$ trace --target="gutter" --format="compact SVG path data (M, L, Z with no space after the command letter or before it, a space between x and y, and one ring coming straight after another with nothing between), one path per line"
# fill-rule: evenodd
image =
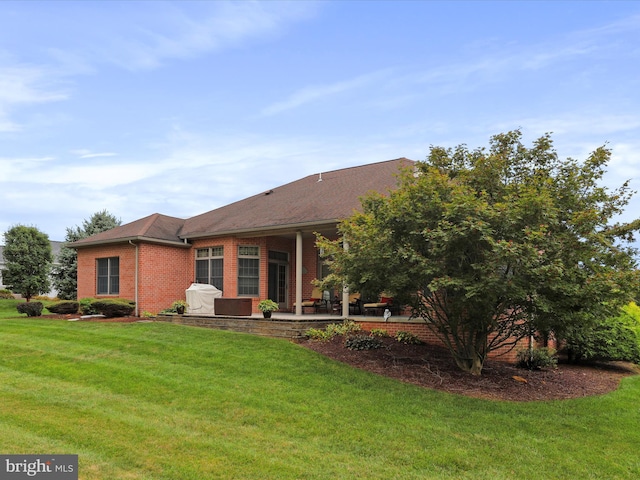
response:
M127 242L133 245L133 242L143 242L152 243L184 248L191 248L191 245L184 242L176 240L177 241L159 239L142 236L131 236L129 237L124 237L106 240L96 240L88 242L83 242L77 245L75 241L67 245L68 247L76 249L95 246Z
M266 232L273 233L287 233L294 234L305 227L311 229L308 231L315 231L317 227L336 226L342 220L336 219L330 219L332 220L303 222L293 224L258 227L244 228L225 230L217 232L204 232L191 234L189 233L180 237L184 239L190 239L210 237L229 236L233 236L251 234L255 234L259 235Z
M138 293L138 288L139 266L139 245L132 242L132 240L129 240L128 243L135 247L135 261L134 284L134 288L135 316L137 317L139 316Z

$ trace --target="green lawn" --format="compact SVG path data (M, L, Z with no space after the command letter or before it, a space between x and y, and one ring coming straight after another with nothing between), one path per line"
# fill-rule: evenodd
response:
M363 479L471 478L476 479L589 479L640 478L640 376L626 379L619 390L606 396L575 400L525 404L485 401L430 391L353 369L286 341L161 323L118 324L9 318L8 301L0 301L0 453L79 454L80 479Z

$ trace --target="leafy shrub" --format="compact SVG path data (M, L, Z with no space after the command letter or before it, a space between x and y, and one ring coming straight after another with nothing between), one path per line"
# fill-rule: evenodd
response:
M326 327L326 330L334 335L340 335L342 336L361 331L362 329L360 325L350 320L346 320L340 324L331 324Z
M640 364L640 308L634 302L623 308L620 316L600 321L595 325L587 327L573 329L566 334L564 339L570 361L591 360L610 360L629 361Z
M79 308L79 303L76 301L61 301L48 305L47 308L50 312L58 314L74 314L78 312Z
M152 312L146 311L144 311L141 316L144 318L155 318L156 316L157 315Z
M310 328L305 332L305 336L311 340L322 341L327 341L332 338L333 335L326 331L326 329L322 329Z
M394 337L397 341L407 345L418 345L423 343L416 335L410 332L402 331L398 331Z
M98 299L90 298L83 298L78 301L79 303L80 313L84 315L94 315L100 313L93 307L93 303Z
M323 330L321 329L310 328L304 333L307 337L314 340L327 341L337 335L342 336L361 331L361 326L353 321L347 320L340 324L329 324Z
M370 335L374 337L381 337L381 338L389 336L387 331L383 329L379 329L375 328L370 331Z
M10 290L6 289L0 289L0 299L14 299L13 293Z
M359 334L348 337L345 341L345 347L351 350L368 350L381 348L383 346L383 342L379 338L370 336L370 335Z
M123 317L131 315L135 308L135 305L132 305L131 302L125 300L107 299L97 300L92 303L92 307L107 318L119 317Z
M32 317L41 316L43 308L43 304L40 302L21 302L23 303L18 303L16 307L18 312L21 313L27 314L28 317Z
M540 348L518 350L516 358L516 365L521 368L525 368L531 370L539 370L545 368L555 368L557 365L557 359L555 356L555 350L544 347Z

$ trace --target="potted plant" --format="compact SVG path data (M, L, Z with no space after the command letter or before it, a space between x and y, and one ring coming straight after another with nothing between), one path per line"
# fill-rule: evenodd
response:
M184 314L185 310L185 309L188 305L186 301L182 300L177 300L172 303L172 308L179 314Z
M272 312L279 309L279 305L272 300L268 299L258 302L258 308L263 314L263 318L270 318Z

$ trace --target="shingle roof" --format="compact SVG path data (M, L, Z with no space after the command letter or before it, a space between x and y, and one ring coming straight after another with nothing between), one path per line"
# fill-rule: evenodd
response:
M335 224L361 207L360 197L372 191L385 193L397 186L396 176L402 167L411 167L415 162L404 158L315 174L185 220L156 213L144 218L73 243L74 247L141 239L165 242L182 242L186 239L201 237L296 228Z
M315 174L186 220L180 235L183 238L188 238L306 225L334 223L351 215L355 210L360 208L359 198L369 192L374 191L385 193L397 186L396 176L402 167L412 166L415 162L404 158Z
M74 242L70 245L74 247L79 247L100 244L144 239L148 241L155 241L161 243L183 243L178 235L180 230L184 223L184 219L164 215L157 213L148 216L130 223L120 226Z

